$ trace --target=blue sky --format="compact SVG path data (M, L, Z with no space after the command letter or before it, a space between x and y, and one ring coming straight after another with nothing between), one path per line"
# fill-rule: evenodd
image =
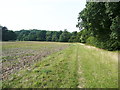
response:
M78 30L80 29L76 28L78 13L85 7L86 1L87 0L0 0L1 5L0 6L0 14L1 12L0 19L0 24L3 26L9 27L7 28L13 30L29 29L33 29L50 30L62 30L66 29L71 32L74 31L80 31Z

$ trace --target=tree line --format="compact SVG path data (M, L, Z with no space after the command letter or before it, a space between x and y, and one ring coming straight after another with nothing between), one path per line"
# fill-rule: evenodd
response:
M72 32L72 33L67 31L67 29L66 29L63 31L54 31L40 30L35 29L29 30L25 30L15 31L9 30L5 27L3 27L2 32L2 41L15 41L13 40L20 41L45 41L60 42L77 42L78 40L76 39L79 39L75 36L77 36L77 31Z
M76 26L78 27L83 31L79 32L81 33L80 40L81 40L80 42L86 43L97 47L109 50L120 50L120 2L87 2L86 6L79 14L78 20L78 24Z
M46 41L63 42L77 42L84 43L98 47L103 49L112 50L120 50L120 2L88 2L87 1L86 6L79 14L78 19L78 24L75 26L78 27L80 30L80 32L75 31L71 33L72 32L68 32L66 29L63 31L55 31L39 30L35 29L31 30L25 30L15 31L7 30L7 29L5 26L2 30L3 36L2 34L3 41L15 40L20 41Z
M63 31L54 31L40 30L34 29L32 30L25 30L15 31L16 35L17 35L17 39L15 40L22 41L47 41L62 42L75 42L74 38L72 37L75 37L77 35L77 31L75 31L71 33L66 30L66 29Z

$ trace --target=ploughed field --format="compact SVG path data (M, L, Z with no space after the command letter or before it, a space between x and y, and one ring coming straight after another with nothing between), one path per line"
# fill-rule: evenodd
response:
M5 79L9 77L7 76L12 73L16 72L21 69L25 68L29 68L29 66L33 64L38 61L39 61L44 57L45 57L50 54L57 52L63 49L68 47L68 45L66 44L55 43L41 42L3 42L2 45L2 67L3 77L1 78Z
M30 41L32 42L3 42L2 45L2 87L5 88L117 88L118 86L118 54L117 52L113 52L107 51L90 46L78 43L70 43L40 42L36 42Z

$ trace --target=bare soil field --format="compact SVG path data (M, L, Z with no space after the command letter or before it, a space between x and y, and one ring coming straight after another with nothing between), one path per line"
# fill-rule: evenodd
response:
M64 49L68 47L68 44L57 43L41 42L3 42L2 45L2 72L3 76L2 74L2 79L7 79L10 74L16 72L21 69L26 68L24 67L30 68L31 65L45 57L51 54L59 51Z

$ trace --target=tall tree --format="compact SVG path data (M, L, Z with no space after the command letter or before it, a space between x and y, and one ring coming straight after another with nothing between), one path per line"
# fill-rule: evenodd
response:
M111 2L113 3L108 2L110 3L100 2L88 2L86 5L85 9L80 12L79 15L78 19L78 23L79 24L75 25L81 29L87 30L86 31L82 33L84 34L88 32L89 32L91 36L95 38L95 40L98 40L93 44L96 45L98 47L110 50L114 50L119 48L116 48L120 46L118 39L120 34L119 29L120 31L119 27L120 11L120 1L119 3L115 3ZM94 41L89 39L93 39L94 38L89 38L88 42L89 41ZM112 38L116 38L117 39L112 39ZM86 37L85 39L87 39Z

